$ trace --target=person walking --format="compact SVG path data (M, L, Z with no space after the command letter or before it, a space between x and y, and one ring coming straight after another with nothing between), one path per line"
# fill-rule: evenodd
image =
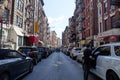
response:
M83 62L84 69L83 67L84 75L84 80L88 80L88 77L89 71L91 67L91 60L95 59L92 57L92 50L90 45L86 45L86 48L83 53L84 57L84 64Z

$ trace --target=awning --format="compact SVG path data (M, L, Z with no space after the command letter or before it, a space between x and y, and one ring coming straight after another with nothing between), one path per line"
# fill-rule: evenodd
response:
M105 41L114 42L118 41L118 35L111 35L107 36L104 36L98 37L99 41Z
M16 34L20 36L24 36L22 28L16 27L18 26L13 26L14 31L15 29Z
M39 44L40 42L43 46L44 44L44 42L39 40Z
M29 36L28 39L29 42L34 42L32 43L36 42L40 42L40 40L35 36Z

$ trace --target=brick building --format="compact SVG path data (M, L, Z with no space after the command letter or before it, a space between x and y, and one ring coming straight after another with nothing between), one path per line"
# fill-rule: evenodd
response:
M8 36L9 33L8 32L11 26L11 24L10 26L11 22L12 16L11 18L12 12L12 7L13 3L12 0L1 0L0 3L0 12L1 10L0 15L0 19L2 20L2 24L0 32L0 40L1 46L0 47L12 47L10 45L13 43L9 41ZM0 23L0 25L1 25L1 24Z
M99 20L98 18L98 24L99 32L97 40L99 41L99 44L106 43L115 42L120 41L120 8L117 7L109 4L111 3L110 0L98 0L97 4L98 6L98 16Z
M82 9L81 18L82 16L81 23L82 25L81 26L83 30L82 31L82 45L87 44L91 44L91 46L94 45L92 46L96 45L95 38L98 33L98 23L97 8L97 3L96 5L97 1L98 0L83 0L82 3Z

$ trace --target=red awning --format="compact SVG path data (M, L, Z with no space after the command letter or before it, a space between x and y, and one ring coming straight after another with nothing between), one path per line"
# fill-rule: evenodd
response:
M28 39L29 42L39 42L40 40L35 36L29 36Z

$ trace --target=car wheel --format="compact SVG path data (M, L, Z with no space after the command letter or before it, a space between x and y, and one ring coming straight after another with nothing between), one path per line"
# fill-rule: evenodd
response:
M0 76L0 80L10 80L10 76L7 74L5 73Z
M29 72L31 73L33 70L34 65L32 64L34 63L30 62Z
M106 80L120 80L116 73L114 72L108 72L106 76Z

